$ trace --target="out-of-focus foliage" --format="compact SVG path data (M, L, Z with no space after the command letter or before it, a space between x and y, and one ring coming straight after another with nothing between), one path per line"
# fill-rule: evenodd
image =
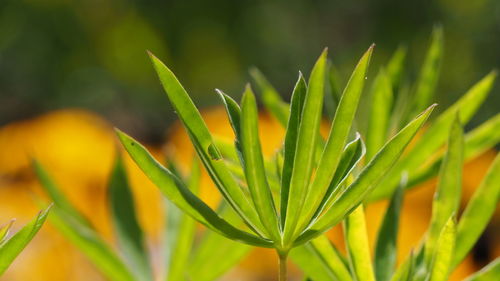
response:
M410 59L408 66L415 77L429 38L428 33L434 24L441 23L445 31L444 41L447 51L442 63L447 72L442 75L438 88L440 104L448 104L468 87L467 81L475 81L492 68L500 64L498 48L500 41L500 2L495 0L471 1L467 0L411 1L384 0L376 1L283 0L265 1L201 0L145 1L123 0L88 0L74 1L52 0L1 0L0 8L0 124L53 109L78 106L98 111L119 126L145 136L150 140L160 141L161 132L174 117L155 80L145 50L149 49L166 61L182 79L201 106L214 105L213 88L218 87L230 93L239 93L251 65L259 67L277 87L280 93L291 93L296 69L310 69L313 63L312 54L318 53L324 46L329 46L331 55L343 79L347 78L355 57L373 41L380 45L373 62L387 59L402 41L409 46ZM499 101L498 96L492 96L484 112L491 115Z

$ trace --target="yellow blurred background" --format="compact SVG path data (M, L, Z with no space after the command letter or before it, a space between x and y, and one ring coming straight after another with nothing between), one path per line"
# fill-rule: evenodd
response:
M79 109L68 109L51 112L31 119L11 123L0 128L0 222L6 222L11 218L18 218L14 228L18 228L32 218L39 208L33 199L44 195L30 167L30 158L35 157L45 165L69 199L88 217L102 235L112 244L113 239L106 197L106 186L116 153L123 153L115 137L112 126L98 115ZM72 280L104 280L93 266L48 223L0 280L22 281L27 280L47 281ZM161 233L164 221L160 193L138 169L132 161L125 156L127 169L138 209L140 222L147 234L147 238L157 273L161 271L161 260L157 249L162 241ZM418 243L429 223L435 180L431 180L406 194L401 221L398 258L402 259ZM227 280L273 280L277 270L275 253L268 250L256 249L235 269L226 276ZM498 233L500 222L498 212L475 250L454 273L451 280L459 280L487 263L493 257L500 255L500 243L494 236ZM193 149L181 125L176 122L169 130L162 144L148 146L158 158L162 159L167 151L173 154L187 168L193 156ZM465 165L463 203L467 202L497 152L489 151ZM264 112L260 117L260 132L264 153L270 154L277 149L284 133L279 124ZM232 139L232 133L222 107L204 110L203 115L212 133ZM368 206L366 210L369 233L372 245L378 225L385 210L386 202L378 202ZM210 205L215 205L219 197L208 176L204 174L202 184L202 196ZM329 233L329 237L342 249L342 233L337 226ZM297 269L293 269L294 274L298 275Z

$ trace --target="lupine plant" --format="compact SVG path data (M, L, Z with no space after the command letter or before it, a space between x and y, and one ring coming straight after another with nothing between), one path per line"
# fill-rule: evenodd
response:
M50 206L39 212L37 216L16 233L10 236L10 232L15 220L13 219L6 224L0 227L0 276L7 270L9 266L35 236L43 225L51 207Z
M109 182L108 189L108 199L116 243L109 243L98 232L92 224L66 197L40 162L33 160L33 168L43 188L54 203L53 211L49 219L50 223L57 229L86 256L89 260L107 280L120 281L150 281L159 279L173 281L193 280L208 281L214 280L231 268L247 254L251 247L224 238L212 232L205 232L199 239L195 239L196 229L196 222L178 210L176 206L165 200L166 208L166 227L164 231L163 246L154 248L159 249L163 265L160 270L154 271L144 234L137 217L134 201L124 165L118 156ZM199 165L192 165L192 169L187 177L181 173L173 161L169 161L169 167L179 180L183 181L192 193L197 194L200 182L200 172ZM222 205L218 208L226 219L232 220L234 216Z

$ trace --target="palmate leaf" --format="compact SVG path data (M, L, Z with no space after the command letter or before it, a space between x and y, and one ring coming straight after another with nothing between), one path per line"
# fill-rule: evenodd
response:
M468 90L466 94L445 111L439 115L437 119L428 128L423 136L418 139L416 143L412 148L398 163L380 185L380 187L371 194L369 200L371 201L381 199L390 196L397 186L400 175L403 171L415 171L437 151L442 147L447 139L450 126L455 118L456 113L459 112L461 122L465 125L477 111L489 93L492 87L497 73L493 71Z
M309 81L303 109L302 119L299 127L296 152L293 161L293 170L291 176L288 203L286 206L286 215L282 242L284 247L289 247L293 239L293 235L302 212L302 208L305 200L304 199L314 164L314 157L317 140L319 136L318 132L321 118L324 90L327 49L325 49L313 68Z
M352 213L348 215L344 221L344 235L346 242L346 246L349 256L350 265L353 273L356 277L356 280L371 281L375 281L375 277L370 256L370 249L368 241L365 218L363 206L359 205Z
M188 273L187 269L192 248L196 232L196 221L188 216L177 211L175 205L170 204L167 213L169 220L167 223L167 230L171 236L167 237L169 240L168 248L170 255L168 258L168 266L167 281L181 281L185 280ZM199 189L201 172L198 163L193 163L189 179L188 186L189 190L195 194L198 194ZM168 225L169 222L172 223L172 216L179 214L178 223ZM172 211L172 215L168 213Z
M196 196L178 179L167 169L155 160L151 154L140 144L127 135L122 132L117 130L120 140L129 154L137 165L160 190L163 194L185 212L195 219L209 228L230 239L256 246L267 247L272 247L272 242L249 233L238 229L223 219L214 211Z
M363 88L369 63L374 46L373 44L365 53L356 67L345 89L336 111L334 119L332 123L328 139L318 164L313 181L307 191L304 203L303 201L304 208L296 210L300 215L297 230L300 231L307 225L312 217L316 212L326 194L340 162L342 152L346 144L351 127Z
M255 96L248 85L242 97L242 116L240 124L241 129L241 140L243 152L243 158L245 162L244 169L247 182L251 197L261 221L265 228L268 235L275 241L279 241L280 237L279 227L276 210L269 185L266 175L260 142L258 134L258 111Z
M6 226L2 229L2 234L0 238L3 241L0 244L0 276L6 271L9 266L34 237L43 225L51 208L51 205L44 210L40 211L34 219L23 227L22 229L9 238L5 238L12 223L12 221Z
M438 183L433 201L431 222L425 247L425 263L429 265L436 250L437 241L440 235L442 229L451 215L458 212L461 196L463 156L463 133L458 116L457 114L453 123L449 134L448 147L447 152L440 170Z
M242 217L249 227L260 235L265 236L262 232L263 228L256 211L247 197L229 172L223 161L220 161L220 153L214 142L210 133L199 112L185 90L172 72L156 57L150 54L151 59L166 93L187 131L191 139L197 153L215 184L223 196L228 202L233 209Z
M465 257L477 241L493 215L500 199L500 154L498 154L489 169L486 175L478 188L470 200L458 223L457 230L457 241L455 251L452 262L452 268L455 268Z
M463 281L497 281L499 276L500 276L500 258L497 258L485 267L476 273L470 276Z
M120 249L123 251L123 257L139 280L153 280L151 269L144 241L144 235L137 218L132 194L121 157L117 157L108 188L110 202L111 216Z
M347 264L343 257L324 234L304 245L294 248L290 253L291 258L304 272L310 278L315 281L329 281L333 280L344 281L348 281L353 280Z
M397 248L397 239L400 213L402 205L404 190L407 183L407 174L405 173L402 177L398 188L392 197L378 232L375 250L375 261L374 259L376 279L378 281L383 281L390 280L396 264Z
M341 221L343 217L353 211L377 185L377 184L386 173L394 164L408 144L427 119L435 106L434 104L418 116L389 141L374 157L361 172L351 185L342 193L338 197L333 203L331 208L327 210L311 225L310 229L304 232L297 240L296 244L300 244L305 242L322 233L334 225Z

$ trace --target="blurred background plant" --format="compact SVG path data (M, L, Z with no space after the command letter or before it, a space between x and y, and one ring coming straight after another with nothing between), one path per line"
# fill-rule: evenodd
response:
M146 143L160 155L166 150L177 154L181 164L189 167L193 156L191 145L178 123L172 123L176 118L158 83L145 51L149 48L173 68L200 107L209 107L218 102L213 90L217 86L236 98L249 78L248 69L256 65L288 101L298 69L311 69L316 54L325 46L330 46L330 56L345 81L360 53L372 42L379 44L368 77L373 78L381 61L385 63L402 41L408 48L407 79L415 80L424 57L432 27L437 23L443 25L445 50L441 76L437 86L438 111L455 101L470 85L500 64L500 2L494 0L472 1L344 1L160 1L90 0L74 1L52 0L3 0L0 4L0 157L0 221L5 222L14 217L19 219L14 227L23 225L34 217L39 208L33 201L31 193L43 194L30 167L30 157L35 157L43 162L72 202L93 224L107 242L113 239L106 197L106 187L113 165L116 144L110 123L125 130ZM91 264L47 223L1 280L103 280ZM401 216L400 250L401 259L421 237L428 225L435 180L407 193ZM148 245L158 245L163 217L160 194L126 157L125 160L137 206L139 223L145 228ZM500 245L495 237L500 223L497 209L496 216L474 250L453 278L463 277L500 255ZM262 280L275 275L274 253L257 249L232 273L248 280ZM467 200L479 183L497 152L489 150L465 165L463 202ZM264 153L271 154L279 146L284 132L275 119L264 113L260 117ZM485 103L465 129L470 129L499 111L500 98L498 82ZM229 137L232 133L222 108L205 109L204 116L212 132ZM372 217L367 219L370 241L374 241L376 230L385 209L385 202L371 204L366 210ZM218 201L207 175L203 172L201 195L215 206ZM340 227L331 231L331 237L339 246L342 235Z

